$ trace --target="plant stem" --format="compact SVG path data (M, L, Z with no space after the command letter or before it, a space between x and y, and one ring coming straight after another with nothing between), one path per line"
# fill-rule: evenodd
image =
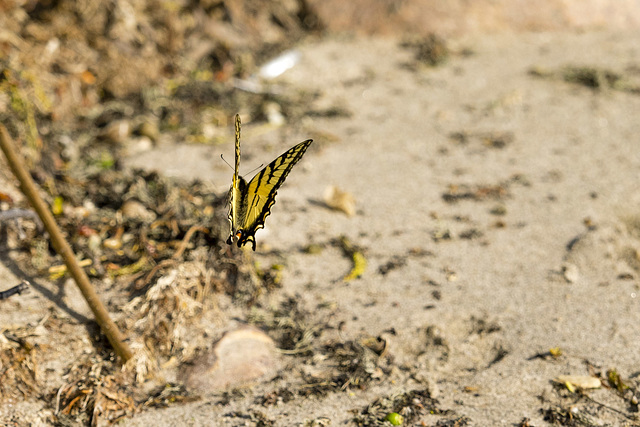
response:
M0 146L6 157L9 165L20 184L21 189L40 218L50 236L53 246L59 255L63 258L68 270L75 281L85 299L102 331L106 336L123 363L129 360L133 355L128 345L124 340L124 336L110 317L108 312L103 304L85 272L79 265L71 248L63 236L48 207L39 195L35 184L15 151L13 142L5 127L0 124Z

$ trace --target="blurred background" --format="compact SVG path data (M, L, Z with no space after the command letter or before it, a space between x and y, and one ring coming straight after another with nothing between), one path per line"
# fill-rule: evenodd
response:
M393 36L425 36L431 34L446 37L485 33L539 31L582 31L592 29L632 29L640 26L640 2L632 0L608 1L604 0L464 1L417 0L411 1L373 0L355 2L299 0L257 2L241 1L166 2L162 1L4 1L0 2L0 64L3 76L0 112L3 122L9 120L11 104L24 103L19 110L25 123L32 123L37 116L40 134L58 133L58 125L76 133L86 127L105 129L105 137L118 139L135 132L157 138L154 132L195 126L204 119L206 126L222 120L218 113L209 109L206 117L200 117L202 104L216 104L220 112L235 111L232 78L245 78L257 72L259 66L305 38L339 33ZM36 136L33 129L21 129L21 135L33 140ZM199 140L208 137L192 129L188 137ZM112 103L109 112L99 106L106 102ZM158 98L174 97L172 103ZM18 91L26 99L16 100ZM127 124L116 121L127 117Z

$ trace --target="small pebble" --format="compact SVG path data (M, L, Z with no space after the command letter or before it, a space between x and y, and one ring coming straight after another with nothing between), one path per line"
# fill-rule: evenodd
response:
M281 112L281 108L280 105L274 102L269 102L264 105L263 109L264 113L267 118L268 122L272 125L281 126L285 123L285 119Z
M149 151L153 148L153 143L152 139L147 136L139 136L141 137L131 139L128 143L127 147L128 155L132 155L142 153Z
M120 209L124 218L129 219L139 220L147 222L151 222L156 218L156 214L148 209L140 202L134 199L130 199L125 202Z
M244 384L254 383L261 378L267 379L279 371L280 361L275 344L272 339L260 330L250 327L244 327L228 332L218 341L214 344L212 349L198 357L192 364L185 368L182 376L188 387L203 391L217 391L227 388L239 387Z
M124 142L129 137L131 130L131 126L129 122L125 120L118 120L112 122L107 125L103 133L103 137L107 140L116 144L120 144Z
M577 266L573 264L569 263L564 263L561 268L562 268L563 275L566 281L570 283L575 283L579 278L579 271Z

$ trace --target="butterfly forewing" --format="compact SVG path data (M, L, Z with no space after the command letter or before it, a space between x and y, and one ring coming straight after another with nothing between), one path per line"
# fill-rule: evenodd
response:
M293 147L277 158L263 169L249 182L247 190L247 200L245 220L242 227L244 231L244 236L255 245L254 235L257 230L264 227L264 223L274 204L277 191L283 183L293 167L302 157L313 140L307 140Z

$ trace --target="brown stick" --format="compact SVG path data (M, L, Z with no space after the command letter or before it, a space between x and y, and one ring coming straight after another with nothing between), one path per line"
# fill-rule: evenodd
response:
M69 245L63 236L47 206L39 195L35 184L26 170L21 160L17 155L13 147L13 142L5 127L0 124L0 147L6 156L8 163L19 182L21 189L39 216L50 236L53 245L58 254L62 257L70 273L78 286L102 331L106 336L123 363L130 359L133 355L128 345L124 341L124 337L110 317L108 312L104 306L86 274L78 264L76 257Z

